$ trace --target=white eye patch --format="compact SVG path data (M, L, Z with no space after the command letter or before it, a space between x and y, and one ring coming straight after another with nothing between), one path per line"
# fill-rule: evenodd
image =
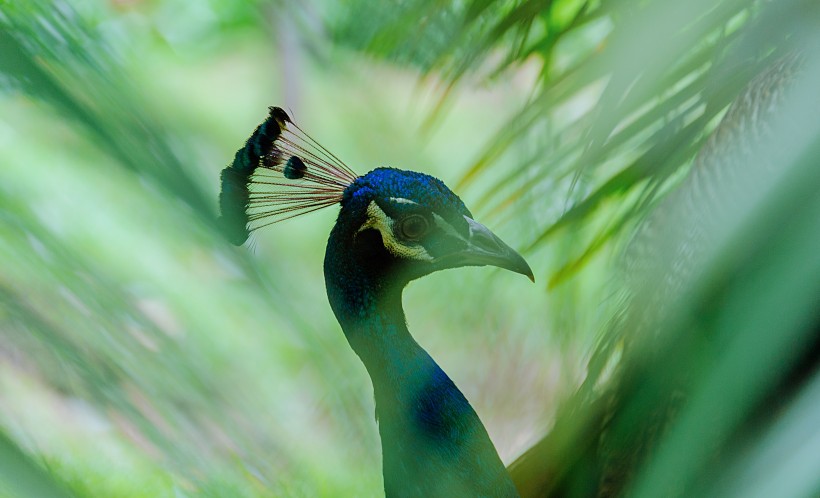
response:
M367 219L357 232L372 228L377 230L381 233L384 246L390 253L397 257L425 261L432 261L433 259L423 246L416 244L408 245L398 241L394 234L393 228L395 221L386 214L378 205L375 201L371 201L367 209ZM391 198L391 201L398 202L405 201L408 203L417 204L411 201L405 199Z
M452 225L443 218L434 212L433 215L434 221L437 227L441 229L449 235L458 239L465 240L464 236L457 231ZM418 205L417 202L404 198L390 197L389 200L398 204L403 204Z
M433 212L433 218L436 225L440 229L447 234L457 239L466 241L463 235L458 232L452 225L443 218L437 214Z
M390 197L389 200L395 203L400 204L404 204L419 205L416 202L405 198Z

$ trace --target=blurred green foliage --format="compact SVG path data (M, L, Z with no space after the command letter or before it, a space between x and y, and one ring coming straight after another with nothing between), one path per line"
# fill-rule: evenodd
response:
M411 330L457 382L480 414L505 461L511 462L555 424L552 453L533 462L540 469L589 457L582 421L598 417L597 397L614 358L625 364L616 384L622 411L613 416L611 450L625 451L674 385L690 395L652 457L638 462L630 489L639 496L658 496L674 485L698 496L811 496L819 490L817 363L800 353L817 345L819 227L816 102L817 62L812 56L769 137L748 163L750 188L739 190L723 180L711 182L720 210L697 266L651 323L610 332L636 316L618 295L624 275L619 256L643 221L685 184L694 157L731 103L754 76L786 54L815 43L817 6L808 0L706 2L544 0L443 2L249 2L0 0L0 335L0 468L0 496L368 496L381 494L380 460L369 380L338 329L324 297L321 259L333 209L259 232L251 248L230 248L213 230L219 172L273 104L289 106L298 123L360 172L387 164L434 173L456 189L475 213L505 239L529 248L530 264L550 285L546 293L517 278L480 268L433 275L407 289L406 304ZM598 331L603 331L590 382L566 405L581 412L555 412L583 378L585 358ZM669 226L697 225L706 211L677 212ZM724 451L716 461L702 441L706 436ZM592 485L576 467L560 475ZM668 372L693 372L683 380Z
M555 285L579 268L611 238L626 228L681 176L675 174L688 165L727 106L756 73L789 51L812 29L817 12L815 1L765 2L743 0L683 2L671 7L667 2L552 0L446 2L419 0L407 2L350 2L349 13L334 32L341 41L384 58L415 62L426 71L440 71L453 84L466 75L489 77L532 65L538 72L525 100L510 118L492 123L498 131L460 182L461 189L486 176L478 203L485 212L507 211L512 203L540 221L528 247L537 247L554 235L568 236L591 225L601 207L606 207L593 234L567 253L567 260L550 282ZM524 148L511 171L498 157L516 147ZM410 18L422 19L420 24L406 22ZM613 200L619 204L617 211L610 208ZM565 204L550 201L561 196Z

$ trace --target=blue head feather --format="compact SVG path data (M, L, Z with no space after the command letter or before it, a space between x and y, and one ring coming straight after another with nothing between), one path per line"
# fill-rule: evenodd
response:
M441 180L426 174L386 167L377 168L358 178L346 188L343 194L341 202L343 210L349 209L364 208L373 200L378 201L393 198L407 199L432 210L456 226L466 226L463 216L473 217L469 210L457 195L450 190Z

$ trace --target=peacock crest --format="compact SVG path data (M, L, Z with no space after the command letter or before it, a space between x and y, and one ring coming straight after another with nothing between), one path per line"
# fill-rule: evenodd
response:
M228 240L237 246L243 244L251 232L268 225L314 211L340 202L346 189L359 175L295 124L287 113L280 107L270 107L268 117L254 132L246 142L244 147L238 150L231 165L221 172L220 225Z

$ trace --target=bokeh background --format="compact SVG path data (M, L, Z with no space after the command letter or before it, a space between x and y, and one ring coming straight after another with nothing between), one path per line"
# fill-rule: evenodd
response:
M818 6L808 0L640 1L531 0L443 2L164 0L0 1L0 496L379 496L382 492L380 453L370 381L327 306L322 275L323 247L336 213L335 207L260 230L245 247L230 247L215 230L219 172L274 104L287 108L296 123L361 174L379 165L413 169L438 176L457 192L480 221L525 255L536 274L536 285L512 273L479 267L441 272L410 285L404 297L411 332L460 386L484 422L504 462L511 463L561 423L563 405L580 412L621 363L631 366L618 398L629 414L620 446L626 446L661 394L681 387L689 399L654 453L638 462L627 487L638 496L661 496L675 474L676 490L726 496L816 496L820 489L820 380L816 368L820 298L820 183L818 173ZM725 151L725 163L742 164L744 181L707 176L708 199L692 212L669 201L682 188L704 143L749 82L786 58L802 67L772 121L737 132L756 153ZM678 233L640 238L657 206L666 206L668 227L711 219L704 248L660 303L651 300L652 278L631 279L635 240L647 242L639 257L663 261ZM720 448L720 472L704 469L703 438ZM634 388L635 372L657 381L645 391ZM660 310L642 322L628 311L644 307ZM683 380L665 375L669 369L694 373ZM590 370L583 396L574 395ZM680 337L699 338L681 348Z

